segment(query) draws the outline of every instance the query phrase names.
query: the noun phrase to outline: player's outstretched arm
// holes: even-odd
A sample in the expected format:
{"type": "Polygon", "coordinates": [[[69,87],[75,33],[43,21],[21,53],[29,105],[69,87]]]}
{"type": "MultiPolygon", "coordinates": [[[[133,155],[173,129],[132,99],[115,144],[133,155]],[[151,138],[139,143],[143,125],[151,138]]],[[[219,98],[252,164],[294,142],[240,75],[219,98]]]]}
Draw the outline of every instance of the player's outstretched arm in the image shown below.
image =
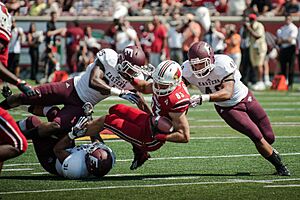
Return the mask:
{"type": "Polygon", "coordinates": [[[19,89],[21,91],[27,95],[28,96],[32,96],[39,95],[39,93],[38,91],[34,89],[28,84],[23,80],[19,79],[12,73],[4,67],[2,63],[0,61],[0,78],[5,81],[12,84],[17,86],[19,89]]]}
{"type": "Polygon", "coordinates": [[[64,161],[70,154],[66,149],[70,148],[72,146],[73,140],[68,137],[68,135],[65,135],[62,139],[58,141],[56,145],[54,146],[53,150],[56,156],[60,162],[61,163],[65,162],[64,161]]]}
{"type": "Polygon", "coordinates": [[[152,84],[154,84],[147,81],[143,80],[142,80],[135,78],[130,80],[129,80],[133,87],[138,91],[144,94],[151,94],[153,93],[152,84]]]}

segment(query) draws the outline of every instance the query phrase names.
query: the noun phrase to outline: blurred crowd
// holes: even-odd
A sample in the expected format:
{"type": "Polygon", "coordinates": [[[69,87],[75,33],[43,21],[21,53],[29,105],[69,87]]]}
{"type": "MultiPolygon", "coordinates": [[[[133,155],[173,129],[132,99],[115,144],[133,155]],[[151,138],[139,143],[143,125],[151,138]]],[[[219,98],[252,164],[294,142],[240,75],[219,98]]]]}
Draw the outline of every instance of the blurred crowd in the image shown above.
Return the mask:
{"type": "Polygon", "coordinates": [[[57,18],[61,15],[99,15],[112,16],[114,20],[108,30],[102,30],[105,35],[105,39],[109,46],[118,52],[130,45],[141,46],[147,55],[147,62],[155,66],[167,58],[182,63],[187,59],[187,51],[193,43],[202,40],[208,42],[214,49],[216,54],[221,53],[227,54],[236,62],[242,74],[242,81],[255,90],[264,90],[272,85],[269,73],[269,63],[273,62],[277,67],[274,73],[284,75],[290,90],[293,84],[295,67],[294,62],[297,54],[299,59],[298,47],[300,43],[299,28],[292,22],[292,16],[300,15],[300,3],[296,0],[257,0],[226,0],[182,1],[178,0],[160,1],[132,0],[125,1],[61,0],[50,0],[22,1],[8,0],[6,4],[13,16],[22,15],[50,15],[50,19],[45,26],[46,31],[37,30],[35,23],[31,23],[29,29],[24,31],[13,22],[9,64],[9,69],[18,76],[20,75],[19,59],[22,46],[28,46],[31,61],[30,78],[38,83],[41,81],[41,77],[37,75],[41,70],[44,74],[43,81],[48,82],[52,73],[61,71],[62,37],[65,41],[66,52],[66,72],[70,74],[83,72],[87,65],[93,61],[97,52],[102,48],[100,40],[93,36],[93,30],[91,26],[81,26],[78,20],[66,28],[56,28],[57,18]],[[274,34],[267,31],[264,26],[257,18],[261,15],[285,15],[284,25],[274,34]],[[219,21],[212,22],[210,18],[213,15],[243,15],[243,21],[237,24],[223,24],[219,21]],[[137,28],[133,27],[128,19],[129,15],[151,15],[153,20],[145,23],[137,28]],[[46,47],[45,51],[40,55],[39,47],[44,42],[46,47]],[[161,17],[165,14],[169,17],[161,17]]]}
{"type": "Polygon", "coordinates": [[[113,16],[114,14],[118,15],[124,13],[128,14],[130,16],[152,16],[153,14],[158,15],[169,16],[175,12],[186,12],[202,6],[207,7],[212,15],[226,15],[231,16],[242,15],[243,11],[250,7],[258,15],[272,16],[277,15],[283,15],[288,14],[300,16],[299,7],[299,0],[125,0],[121,1],[113,0],[34,0],[36,1],[28,0],[4,0],[3,3],[5,3],[9,11],[13,15],[26,15],[35,16],[50,15],[51,12],[55,11],[58,15],[69,16],[113,16]]]}

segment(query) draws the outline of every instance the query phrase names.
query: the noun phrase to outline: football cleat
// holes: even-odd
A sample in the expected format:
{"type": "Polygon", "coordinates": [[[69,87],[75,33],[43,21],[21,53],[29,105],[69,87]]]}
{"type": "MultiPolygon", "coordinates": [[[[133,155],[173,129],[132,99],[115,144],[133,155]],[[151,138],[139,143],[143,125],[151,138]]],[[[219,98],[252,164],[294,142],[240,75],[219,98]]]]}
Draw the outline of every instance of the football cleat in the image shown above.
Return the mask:
{"type": "Polygon", "coordinates": [[[140,167],[151,157],[149,153],[147,152],[138,152],[140,153],[135,153],[134,155],[134,159],[130,167],[131,170],[134,170],[138,168],[139,167],[140,167]]]}
{"type": "Polygon", "coordinates": [[[274,175],[285,176],[290,176],[290,173],[288,169],[285,165],[283,165],[281,166],[275,169],[278,171],[274,173],[276,174],[274,175]]]}

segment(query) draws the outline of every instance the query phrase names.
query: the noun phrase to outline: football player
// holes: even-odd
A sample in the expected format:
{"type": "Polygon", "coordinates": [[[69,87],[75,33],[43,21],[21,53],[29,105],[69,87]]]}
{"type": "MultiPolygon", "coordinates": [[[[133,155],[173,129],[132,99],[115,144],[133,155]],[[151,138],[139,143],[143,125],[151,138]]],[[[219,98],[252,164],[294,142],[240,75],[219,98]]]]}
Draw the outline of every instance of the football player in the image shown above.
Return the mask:
{"type": "Polygon", "coordinates": [[[278,175],[289,176],[290,172],[282,162],[278,152],[271,146],[275,140],[274,133],[272,129],[271,124],[267,115],[250,90],[240,81],[241,75],[236,65],[232,59],[226,55],[214,55],[214,51],[209,44],[201,41],[193,44],[188,51],[188,56],[189,60],[185,61],[182,65],[183,69],[183,78],[189,83],[196,86],[200,91],[202,95],[193,95],[191,98],[191,107],[195,107],[205,102],[214,102],[216,111],[224,120],[229,126],[247,136],[253,141],[259,153],[267,160],[275,166],[278,175]]]}
{"type": "MultiPolygon", "coordinates": [[[[110,171],[114,165],[115,161],[115,156],[113,152],[109,147],[98,141],[91,144],[84,144],[77,146],[75,146],[74,140],[69,138],[68,134],[62,137],[39,137],[27,138],[32,140],[37,157],[42,167],[49,173],[71,179],[77,179],[88,178],[93,176],[102,177],[110,171]]],[[[35,127],[39,126],[42,122],[37,116],[30,116],[23,120],[19,121],[18,124],[21,130],[25,132],[35,127]]],[[[78,130],[82,125],[84,121],[89,118],[81,118],[72,129],[72,131],[78,130]]],[[[51,115],[48,114],[48,120],[51,120],[51,115]]]]}
{"type": "MultiPolygon", "coordinates": [[[[4,161],[14,157],[18,156],[26,151],[27,147],[27,142],[25,138],[17,126],[17,125],[13,118],[4,109],[0,108],[0,172],[1,174],[2,166],[4,161]]],[[[6,69],[8,58],[8,44],[10,40],[11,36],[11,17],[8,12],[4,4],[0,2],[0,79],[15,85],[24,93],[24,96],[33,96],[38,94],[37,91],[33,90],[31,86],[27,84],[24,80],[19,79],[13,74],[6,69]]],[[[2,91],[5,93],[7,91],[2,91]]]]}
{"type": "MultiPolygon", "coordinates": [[[[132,77],[127,77],[127,78],[135,88],[138,91],[145,94],[153,94],[152,99],[152,111],[154,115],[145,112],[139,109],[120,104],[112,106],[109,110],[109,114],[94,120],[86,125],[86,135],[92,135],[99,132],[105,128],[110,130],[124,140],[129,142],[133,145],[134,159],[130,167],[131,171],[140,167],[150,156],[148,151],[154,151],[158,149],[167,141],[181,143],[185,143],[189,142],[190,136],[189,125],[186,116],[189,105],[190,96],[185,85],[182,81],[182,72],[181,67],[178,63],[168,60],[159,64],[152,75],[154,82],[150,82],[132,77]],[[168,134],[164,134],[157,130],[156,124],[159,122],[154,119],[158,119],[157,116],[162,116],[166,117],[172,121],[174,130],[168,134]]],[[[75,133],[74,137],[82,136],[75,133]]]]}
{"type": "MultiPolygon", "coordinates": [[[[122,51],[119,55],[113,49],[104,49],[98,52],[95,61],[88,66],[85,73],[63,82],[58,82],[41,85],[35,88],[35,90],[39,91],[39,96],[29,97],[23,94],[15,94],[10,96],[2,102],[0,103],[0,107],[8,109],[21,105],[36,105],[47,106],[63,104],[64,106],[58,113],[55,119],[51,122],[43,123],[31,133],[43,136],[47,136],[53,134],[62,134],[68,132],[81,115],[83,115],[83,111],[82,107],[85,102],[90,102],[94,105],[106,98],[112,95],[118,96],[133,103],[137,103],[139,98],[135,93],[128,91],[134,89],[128,81],[122,78],[118,72],[119,68],[132,76],[135,76],[143,78],[142,69],[148,69],[145,66],[145,55],[141,48],[134,46],[129,46],[122,51]],[[137,71],[138,67],[142,70],[137,71]]],[[[44,116],[48,109],[44,109],[44,116]]]]}

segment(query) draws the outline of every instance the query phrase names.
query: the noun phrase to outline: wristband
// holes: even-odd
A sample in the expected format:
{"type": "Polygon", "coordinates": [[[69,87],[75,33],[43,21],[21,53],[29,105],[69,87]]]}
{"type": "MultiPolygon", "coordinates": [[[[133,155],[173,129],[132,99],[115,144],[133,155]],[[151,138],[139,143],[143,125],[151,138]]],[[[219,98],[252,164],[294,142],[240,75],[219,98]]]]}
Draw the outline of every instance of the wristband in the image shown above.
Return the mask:
{"type": "MultiPolygon", "coordinates": [[[[17,79],[17,81],[16,86],[17,86],[23,82],[23,80],[19,79],[17,79]]],[[[25,82],[25,81],[24,80],[24,82],[25,82]]]]}
{"type": "Polygon", "coordinates": [[[77,137],[72,134],[72,131],[68,133],[68,137],[72,140],[76,138],[77,137]]]}
{"type": "Polygon", "coordinates": [[[111,95],[119,96],[121,94],[121,90],[117,88],[113,87],[111,87],[110,91],[111,95]]]}
{"type": "Polygon", "coordinates": [[[201,95],[202,99],[202,102],[206,102],[210,101],[210,95],[206,94],[205,95],[201,95]]]}

